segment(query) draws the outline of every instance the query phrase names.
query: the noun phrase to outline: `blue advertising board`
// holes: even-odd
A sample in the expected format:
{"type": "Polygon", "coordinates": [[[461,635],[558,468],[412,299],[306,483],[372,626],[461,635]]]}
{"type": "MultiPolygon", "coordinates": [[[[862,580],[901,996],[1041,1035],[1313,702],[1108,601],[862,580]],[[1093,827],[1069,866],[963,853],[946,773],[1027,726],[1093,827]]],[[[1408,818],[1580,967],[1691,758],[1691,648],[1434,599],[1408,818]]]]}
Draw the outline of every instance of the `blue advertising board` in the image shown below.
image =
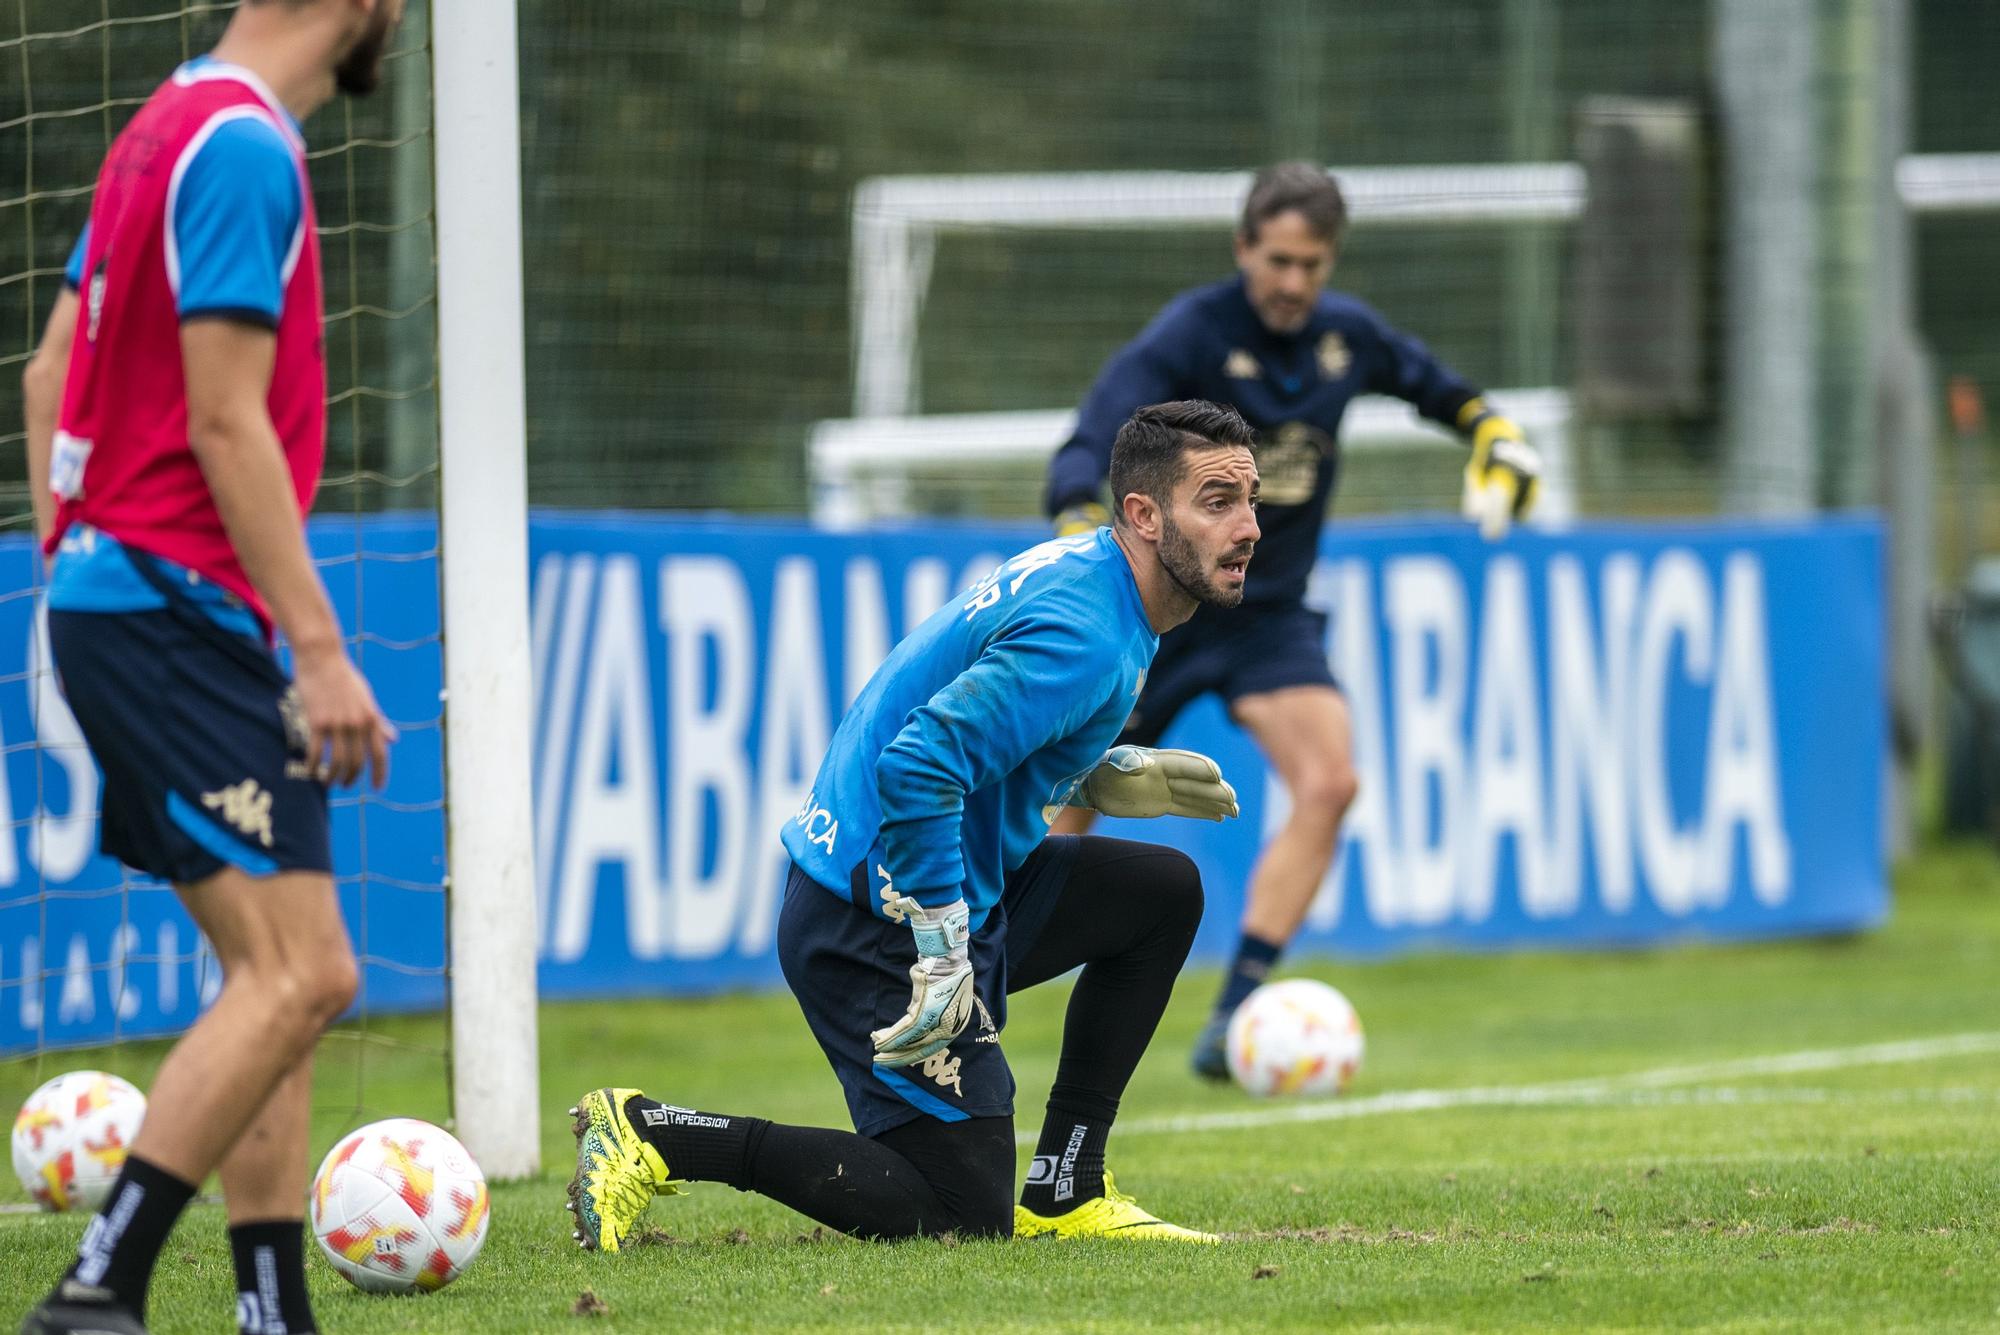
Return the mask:
{"type": "MultiPolygon", "coordinates": [[[[0,547],[0,743],[0,812],[10,836],[0,842],[0,1053],[101,1042],[112,1038],[177,1031],[191,1022],[220,987],[220,972],[172,890],[135,876],[96,852],[99,777],[49,670],[33,548],[25,538],[9,538],[0,547]]],[[[444,994],[444,839],[436,527],[431,517],[375,516],[363,521],[316,521],[309,534],[331,596],[357,656],[385,712],[401,729],[388,787],[380,793],[343,792],[332,803],[335,867],[343,909],[363,964],[367,1004],[376,1011],[438,1007],[444,994]]]]}
{"type": "MultiPolygon", "coordinates": [[[[1362,789],[1300,945],[1363,955],[1405,949],[1593,946],[1850,930],[1879,920],[1887,906],[1881,811],[1885,731],[1881,533],[1871,519],[1839,518],[1789,524],[1590,525],[1488,545],[1457,523],[1339,524],[1328,530],[1312,597],[1329,611],[1327,654],[1348,698],[1362,789]]],[[[543,996],[701,991],[777,984],[773,939],[784,858],[775,832],[800,806],[839,715],[898,637],[998,560],[1042,536],[1030,527],[936,525],[839,536],[792,524],[590,513],[538,513],[531,528],[535,834],[543,996]]],[[[13,837],[0,842],[0,1052],[176,1030],[192,1019],[219,981],[170,890],[133,881],[95,853],[95,775],[39,657],[27,545],[0,545],[0,636],[23,671],[0,673],[1,804],[13,837]]],[[[316,521],[312,537],[370,680],[403,733],[388,791],[338,799],[335,860],[373,1011],[437,1006],[444,995],[444,872],[435,527],[420,516],[316,521]]],[[[1245,875],[1289,800],[1215,702],[1200,702],[1166,740],[1214,754],[1243,796],[1243,818],[1225,825],[1108,821],[1102,829],[1181,846],[1201,865],[1210,899],[1196,953],[1213,956],[1233,940],[1245,875]]]]}

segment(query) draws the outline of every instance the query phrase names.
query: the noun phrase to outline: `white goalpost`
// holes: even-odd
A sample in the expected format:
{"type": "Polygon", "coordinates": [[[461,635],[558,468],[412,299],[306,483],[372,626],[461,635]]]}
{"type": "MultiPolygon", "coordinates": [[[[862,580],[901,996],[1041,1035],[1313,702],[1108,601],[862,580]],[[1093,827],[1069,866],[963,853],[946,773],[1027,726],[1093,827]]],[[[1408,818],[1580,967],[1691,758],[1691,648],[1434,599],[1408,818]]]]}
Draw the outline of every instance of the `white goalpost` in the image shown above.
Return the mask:
{"type": "MultiPolygon", "coordinates": [[[[1058,233],[1231,227],[1253,178],[1250,172],[1099,171],[1095,172],[880,176],[859,183],[852,206],[850,265],[854,416],[816,422],[807,443],[814,522],[836,530],[860,527],[878,518],[907,514],[914,473],[1046,459],[1070,432],[1074,412],[1059,408],[977,413],[924,414],[919,373],[922,318],[938,244],[951,236],[999,230],[1058,233]]],[[[1579,162],[1547,161],[1335,168],[1355,226],[1566,224],[1581,217],[1589,197],[1588,174],[1579,162]]],[[[1910,154],[1896,162],[1895,185],[1907,209],[1922,215],[2000,208],[2000,154],[1910,154]]],[[[1539,518],[1560,523],[1576,511],[1570,395],[1559,386],[1534,386],[1490,391],[1543,452],[1546,467],[1539,518]]],[[[1358,399],[1341,434],[1349,449],[1396,450],[1432,444],[1448,437],[1398,402],[1358,399]]]]}
{"type": "MultiPolygon", "coordinates": [[[[937,246],[945,236],[997,229],[1067,232],[1229,227],[1235,221],[1253,176],[1250,172],[1130,171],[875,177],[859,184],[852,209],[851,245],[854,417],[815,423],[807,444],[814,521],[835,530],[861,527],[877,518],[907,513],[912,472],[1046,458],[1072,429],[1074,412],[1061,409],[926,415],[920,411],[920,325],[937,246]]],[[[1586,173],[1574,162],[1369,167],[1337,170],[1355,226],[1571,222],[1580,215],[1587,197],[1586,173]]],[[[1546,458],[1541,518],[1558,522],[1574,514],[1569,396],[1557,387],[1493,390],[1492,397],[1521,422],[1546,458]]],[[[1399,402],[1366,396],[1357,402],[1342,433],[1349,449],[1398,450],[1435,444],[1450,437],[1399,402]]]]}
{"type": "Polygon", "coordinates": [[[440,532],[444,654],[452,1091],[456,1133],[491,1179],[522,1178],[539,1171],[536,915],[530,778],[532,689],[528,630],[525,406],[517,14],[515,0],[434,0],[433,37],[441,499],[440,532]]]}

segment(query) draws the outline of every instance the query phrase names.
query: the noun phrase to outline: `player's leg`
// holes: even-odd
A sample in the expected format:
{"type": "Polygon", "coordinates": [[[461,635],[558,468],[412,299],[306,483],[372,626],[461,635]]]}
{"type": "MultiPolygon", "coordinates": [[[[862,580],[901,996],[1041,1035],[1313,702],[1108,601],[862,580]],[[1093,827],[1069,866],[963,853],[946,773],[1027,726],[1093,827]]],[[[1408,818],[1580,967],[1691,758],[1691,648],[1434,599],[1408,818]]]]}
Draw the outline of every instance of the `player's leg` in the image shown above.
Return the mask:
{"type": "Polygon", "coordinates": [[[1161,846],[1097,837],[1046,841],[1008,883],[1008,991],[1020,991],[1083,966],[1069,998],[1059,1062],[1016,1228],[1032,1231],[1080,1231],[1209,1239],[1159,1222],[1109,1191],[1104,1150],[1125,1089],[1157,1027],[1200,922],[1203,900],[1199,872],[1184,854],[1161,846]]]}
{"type": "Polygon", "coordinates": [[[1011,1226],[1013,1164],[1012,1081],[987,1007],[998,1002],[1002,953],[984,928],[972,940],[979,1019],[949,1048],[917,1067],[875,1068],[870,1032],[891,1023],[906,1008],[915,946],[908,929],[862,910],[869,897],[865,879],[847,899],[834,895],[794,868],[778,921],[778,956],[813,1033],[843,1086],[856,1131],[786,1125],[736,1114],[700,1111],[659,1103],[632,1089],[600,1089],[583,1096],[575,1111],[580,1158],[570,1191],[578,1241],[585,1246],[619,1251],[656,1192],[675,1193],[679,1182],[714,1181],[776,1199],[820,1223],[858,1237],[883,1240],[925,1235],[1005,1233],[1011,1226]]]}
{"type": "Polygon", "coordinates": [[[1286,787],[1292,806],[1284,825],[1266,847],[1251,875],[1242,924],[1245,932],[1283,945],[1297,932],[1336,852],[1341,825],[1358,792],[1358,780],[1353,767],[1351,725],[1345,698],[1337,691],[1308,685],[1239,699],[1234,710],[1286,787]]]}
{"type": "MultiPolygon", "coordinates": [[[[840,1129],[782,1124],[755,1117],[692,1110],[659,1103],[634,1090],[594,1091],[577,1108],[586,1142],[608,1107],[618,1115],[610,1136],[596,1135],[599,1146],[611,1145],[621,1127],[637,1134],[632,1146],[650,1177],[649,1193],[664,1183],[715,1182],[772,1199],[827,1227],[866,1240],[889,1240],[946,1234],[1003,1236],[1010,1231],[1015,1148],[1012,1117],[972,1118],[949,1123],[923,1116],[872,1137],[840,1129]]],[[[610,1192],[581,1181],[575,1194],[579,1243],[618,1251],[633,1231],[616,1208],[591,1209],[594,1199],[610,1192]]]]}
{"type": "MultiPolygon", "coordinates": [[[[356,984],[355,967],[329,877],[322,873],[290,873],[254,878],[228,867],[198,884],[182,887],[183,899],[216,952],[225,980],[217,1000],[170,1051],[149,1091],[148,1112],[117,1183],[87,1233],[66,1279],[107,1293],[109,1301],[141,1316],[157,1257],[183,1207],[250,1125],[264,1117],[273,1093],[307,1057],[322,1030],[351,1002],[356,984]]],[[[283,1099],[278,1114],[287,1122],[272,1142],[297,1159],[265,1193],[288,1193],[275,1207],[298,1238],[305,1191],[305,1099],[283,1099]]],[[[296,1304],[304,1304],[302,1251],[286,1290],[296,1304]]],[[[309,1308],[302,1308],[297,1329],[311,1329],[309,1308]]]]}
{"type": "MultiPolygon", "coordinates": [[[[319,1033],[353,998],[357,974],[329,874],[326,799],[285,721],[286,680],[261,643],[219,628],[195,611],[173,609],[125,614],[51,612],[51,640],[66,696],[104,775],[102,832],[105,851],[131,866],[173,881],[223,967],[220,996],[171,1050],[149,1092],[149,1110],[125,1167],[62,1285],[31,1319],[47,1330],[67,1329],[76,1308],[123,1309],[140,1316],[157,1254],[191,1193],[266,1109],[274,1090],[308,1059],[319,1033]]],[[[304,1214],[305,1098],[294,1093],[272,1114],[285,1126],[272,1143],[297,1161],[266,1189],[296,1231],[304,1214]]],[[[310,1330],[301,1248],[298,1265],[281,1265],[278,1278],[310,1330]]]]}
{"type": "Polygon", "coordinates": [[[300,1213],[307,1191],[313,1056],[310,1051],[287,1072],[217,1167],[226,1205],[237,1290],[239,1325],[246,1330],[312,1330],[314,1322],[304,1283],[305,1233],[300,1213]]]}
{"type": "MultiPolygon", "coordinates": [[[[216,1001],[167,1056],[152,1086],[148,1114],[132,1149],[189,1181],[205,1179],[262,1113],[279,1084],[308,1058],[321,1032],[353,1001],[358,975],[330,877],[323,873],[294,872],[254,878],[230,867],[197,885],[182,888],[183,898],[221,963],[224,984],[216,1001]]],[[[307,1100],[294,1092],[278,1111],[303,1120],[307,1100]]],[[[304,1132],[288,1127],[300,1150],[298,1203],[303,1201],[304,1132]]]]}
{"type": "Polygon", "coordinates": [[[1298,685],[1239,697],[1232,702],[1233,716],[1249,731],[1290,795],[1291,808],[1285,822],[1260,855],[1249,880],[1239,942],[1210,1019],[1196,1048],[1194,1067],[1199,1073],[1219,1080],[1228,1076],[1222,1044],[1230,1014],[1266,977],[1299,928],[1336,851],[1341,824],[1359,786],[1352,766],[1350,721],[1344,698],[1331,685],[1298,685]]]}
{"type": "Polygon", "coordinates": [[[306,1190],[313,1056],[309,1053],[284,1074],[263,1105],[224,1156],[217,1169],[231,1226],[295,1214],[306,1190]]]}

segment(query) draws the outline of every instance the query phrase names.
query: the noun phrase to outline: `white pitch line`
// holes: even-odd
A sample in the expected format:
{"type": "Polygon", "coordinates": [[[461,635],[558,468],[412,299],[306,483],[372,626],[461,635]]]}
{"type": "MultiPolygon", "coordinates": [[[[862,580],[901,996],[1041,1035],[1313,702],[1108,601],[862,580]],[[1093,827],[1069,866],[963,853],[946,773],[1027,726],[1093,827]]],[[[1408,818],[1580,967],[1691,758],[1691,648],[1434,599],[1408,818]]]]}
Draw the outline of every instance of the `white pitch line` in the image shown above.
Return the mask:
{"type": "MultiPolygon", "coordinates": [[[[1676,1085],[1835,1070],[1872,1065],[1907,1063],[1959,1056],[2000,1053],[2000,1032],[1990,1031],[1826,1049],[1814,1049],[1689,1065],[1662,1067],[1619,1075],[1521,1085],[1399,1091],[1359,1098],[1260,1106],[1244,1110],[1134,1119],[1117,1123],[1120,1134],[1163,1134],[1246,1129],[1468,1107],[1532,1106],[1607,1100],[1621,1094],[1676,1085]]],[[[1019,1144],[1034,1145],[1035,1133],[1016,1136],[1019,1144]]]]}

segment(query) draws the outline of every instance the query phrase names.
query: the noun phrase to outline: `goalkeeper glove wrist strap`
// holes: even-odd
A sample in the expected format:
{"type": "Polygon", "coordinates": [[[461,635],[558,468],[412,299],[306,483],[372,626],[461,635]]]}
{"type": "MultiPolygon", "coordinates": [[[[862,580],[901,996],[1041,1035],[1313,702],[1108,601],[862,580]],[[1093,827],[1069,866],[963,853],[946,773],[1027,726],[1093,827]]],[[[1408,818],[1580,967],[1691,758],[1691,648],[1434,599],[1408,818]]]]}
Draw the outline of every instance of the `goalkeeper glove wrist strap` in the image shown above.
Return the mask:
{"type": "Polygon", "coordinates": [[[911,928],[920,956],[946,956],[963,947],[969,938],[969,911],[962,898],[938,907],[926,907],[904,896],[897,904],[911,928]]]}
{"type": "Polygon", "coordinates": [[[1459,407],[1455,416],[1456,426],[1461,433],[1471,434],[1482,421],[1496,415],[1481,395],[1475,395],[1459,407]]]}

